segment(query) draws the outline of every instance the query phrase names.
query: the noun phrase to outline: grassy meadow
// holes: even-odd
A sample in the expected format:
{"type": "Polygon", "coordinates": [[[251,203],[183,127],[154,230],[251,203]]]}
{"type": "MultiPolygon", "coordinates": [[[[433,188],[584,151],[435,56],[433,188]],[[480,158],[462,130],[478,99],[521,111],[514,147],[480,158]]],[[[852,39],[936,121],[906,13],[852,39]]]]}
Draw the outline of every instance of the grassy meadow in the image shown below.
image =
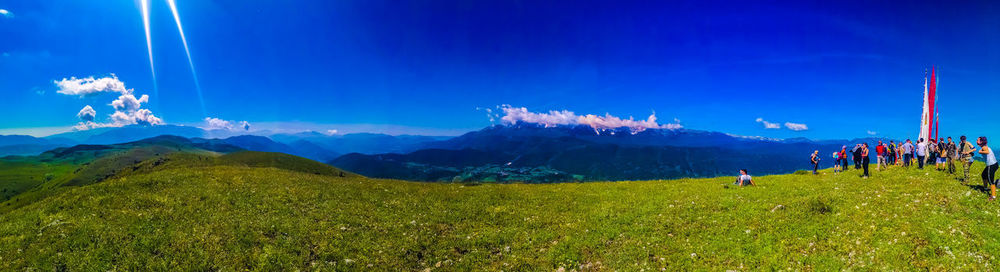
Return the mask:
{"type": "MultiPolygon", "coordinates": [[[[759,186],[741,188],[728,185],[732,178],[553,184],[443,184],[370,179],[351,175],[345,177],[274,168],[231,165],[168,167],[157,171],[139,171],[95,184],[71,187],[19,208],[0,213],[0,270],[146,271],[183,270],[294,270],[315,271],[376,270],[502,270],[506,271],[721,270],[987,270],[1000,260],[1000,203],[989,202],[979,186],[968,186],[938,171],[892,168],[862,180],[855,169],[836,176],[827,169],[817,176],[797,174],[755,177],[759,186]]],[[[982,164],[973,167],[976,185],[982,164]]]]}

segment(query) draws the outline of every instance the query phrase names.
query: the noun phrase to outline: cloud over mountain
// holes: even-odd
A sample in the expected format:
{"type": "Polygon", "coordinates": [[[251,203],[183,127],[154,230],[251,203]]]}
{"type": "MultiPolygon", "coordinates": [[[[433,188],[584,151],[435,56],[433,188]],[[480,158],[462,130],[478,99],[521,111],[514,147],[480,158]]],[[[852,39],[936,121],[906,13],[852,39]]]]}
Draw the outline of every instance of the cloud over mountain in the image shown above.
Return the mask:
{"type": "MultiPolygon", "coordinates": [[[[607,113],[602,116],[592,114],[578,115],[571,111],[566,110],[543,112],[532,112],[524,107],[514,107],[510,105],[502,105],[497,108],[504,114],[498,118],[504,124],[512,125],[520,122],[527,123],[538,124],[547,127],[551,127],[563,125],[588,125],[596,130],[605,129],[610,129],[626,127],[635,132],[642,131],[648,129],[681,129],[683,126],[679,124],[679,120],[674,119],[675,123],[661,124],[657,123],[657,118],[654,113],[644,120],[636,120],[631,117],[624,119],[607,113]]],[[[491,121],[496,119],[495,115],[491,115],[491,121]]]]}
{"type": "MultiPolygon", "coordinates": [[[[769,122],[760,117],[755,119],[755,122],[763,124],[765,129],[782,129],[782,123],[769,122]]],[[[808,126],[805,124],[788,122],[784,122],[784,127],[790,130],[795,131],[803,131],[808,130],[808,126]]]]}
{"type": "Polygon", "coordinates": [[[781,127],[781,125],[782,124],[769,122],[761,118],[757,118],[755,121],[764,125],[765,129],[780,129],[781,127]]]}
{"type": "Polygon", "coordinates": [[[248,131],[250,127],[250,123],[247,121],[231,121],[218,118],[210,117],[206,117],[204,120],[205,124],[203,128],[209,130],[225,130],[230,131],[242,129],[248,131]]]}
{"type": "Polygon", "coordinates": [[[232,130],[233,127],[231,122],[226,120],[222,119],[211,117],[204,118],[205,125],[204,129],[215,129],[232,130]]]}
{"type": "Polygon", "coordinates": [[[786,128],[787,128],[794,131],[803,131],[808,130],[808,126],[805,124],[795,123],[787,122],[784,124],[786,128]]]}
{"type": "Polygon", "coordinates": [[[150,110],[142,108],[142,103],[149,103],[149,96],[144,94],[137,99],[133,89],[127,89],[124,83],[113,74],[109,77],[97,78],[92,77],[82,78],[72,78],[53,81],[58,88],[57,93],[84,97],[97,95],[106,92],[120,93],[118,97],[109,104],[116,111],[109,116],[111,122],[103,123],[96,122],[96,111],[89,105],[85,106],[77,115],[82,121],[76,125],[73,129],[80,130],[102,127],[119,127],[127,125],[159,125],[164,123],[161,119],[155,116],[150,110]]]}
{"type": "Polygon", "coordinates": [[[86,122],[87,121],[93,121],[96,115],[96,111],[89,105],[87,105],[79,111],[77,115],[77,117],[86,122]]]}

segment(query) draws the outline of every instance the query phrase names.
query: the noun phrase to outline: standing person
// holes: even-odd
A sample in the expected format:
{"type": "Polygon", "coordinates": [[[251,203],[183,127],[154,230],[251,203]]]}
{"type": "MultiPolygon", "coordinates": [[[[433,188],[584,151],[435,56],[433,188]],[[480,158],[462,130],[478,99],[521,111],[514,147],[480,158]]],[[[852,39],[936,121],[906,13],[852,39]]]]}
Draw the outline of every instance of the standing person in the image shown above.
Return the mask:
{"type": "Polygon", "coordinates": [[[927,161],[923,163],[925,163],[925,165],[929,165],[933,164],[938,161],[937,160],[937,143],[933,142],[936,141],[936,140],[932,138],[929,140],[927,140],[927,161]]]}
{"type": "Polygon", "coordinates": [[[901,147],[903,154],[902,153],[903,159],[903,163],[905,167],[910,167],[913,156],[913,151],[915,148],[910,139],[907,139],[906,141],[901,147]]]}
{"type": "Polygon", "coordinates": [[[916,147],[915,153],[917,157],[918,161],[918,169],[923,169],[924,163],[926,162],[927,154],[927,149],[928,145],[924,140],[923,138],[919,138],[916,147]]]}
{"type": "Polygon", "coordinates": [[[882,141],[880,140],[879,139],[878,144],[876,147],[877,163],[877,170],[881,171],[884,165],[886,168],[886,156],[887,155],[886,148],[882,141]]]}
{"type": "Polygon", "coordinates": [[[854,168],[857,169],[855,170],[860,169],[861,164],[861,160],[860,153],[861,146],[860,144],[856,144],[854,148],[852,150],[852,159],[854,163],[854,168]]]}
{"type": "Polygon", "coordinates": [[[987,147],[987,141],[986,137],[982,136],[977,139],[977,143],[980,147],[979,154],[983,154],[986,166],[981,175],[984,186],[988,187],[990,191],[989,201],[993,201],[996,197],[996,182],[994,178],[998,167],[998,162],[991,148],[987,147]]]}
{"type": "Polygon", "coordinates": [[[948,145],[943,138],[939,138],[937,146],[938,147],[937,168],[938,171],[942,171],[946,170],[946,164],[948,156],[948,145]]]}
{"type": "Polygon", "coordinates": [[[863,177],[865,178],[869,177],[869,165],[870,161],[869,152],[869,145],[866,143],[864,143],[862,148],[861,149],[861,156],[864,173],[863,172],[863,177]]]}
{"type": "Polygon", "coordinates": [[[834,174],[838,174],[836,173],[840,172],[840,166],[839,151],[836,151],[832,153],[832,158],[834,162],[833,170],[834,174]]]}
{"type": "Polygon", "coordinates": [[[896,146],[896,160],[895,164],[898,165],[903,165],[903,142],[899,142],[899,144],[900,145],[896,146]]]}
{"type": "Polygon", "coordinates": [[[947,137],[947,154],[948,152],[947,162],[948,174],[955,174],[955,160],[958,159],[957,148],[951,137],[947,137]]]}
{"type": "Polygon", "coordinates": [[[977,149],[968,141],[965,135],[960,136],[960,140],[958,152],[960,157],[960,161],[963,165],[963,178],[961,179],[963,183],[967,183],[968,181],[970,169],[973,162],[973,154],[977,149]]]}
{"type": "Polygon", "coordinates": [[[817,150],[816,149],[812,155],[810,160],[814,167],[813,175],[814,173],[814,175],[818,174],[818,165],[821,158],[820,157],[818,152],[820,152],[817,150]]]}
{"type": "Polygon", "coordinates": [[[893,140],[890,140],[890,144],[888,146],[888,164],[891,165],[895,165],[897,160],[897,147],[893,140]]]}
{"type": "Polygon", "coordinates": [[[841,172],[842,172],[848,169],[847,154],[846,145],[843,145],[838,158],[841,164],[842,164],[841,168],[841,172]]]}

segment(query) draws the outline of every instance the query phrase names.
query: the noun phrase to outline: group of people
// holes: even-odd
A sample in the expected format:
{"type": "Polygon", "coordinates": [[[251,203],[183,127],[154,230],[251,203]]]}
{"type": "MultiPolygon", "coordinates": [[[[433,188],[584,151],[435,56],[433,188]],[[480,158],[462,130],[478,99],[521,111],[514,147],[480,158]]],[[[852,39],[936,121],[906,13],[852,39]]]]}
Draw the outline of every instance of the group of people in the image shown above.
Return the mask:
{"type": "MultiPolygon", "coordinates": [[[[996,188],[998,181],[994,176],[999,166],[991,148],[987,147],[987,137],[980,137],[976,139],[976,145],[968,142],[966,136],[961,136],[959,142],[954,142],[951,137],[927,140],[920,138],[915,145],[908,139],[897,146],[896,141],[891,141],[887,144],[880,140],[875,148],[877,163],[877,170],[882,170],[894,165],[908,167],[915,163],[919,169],[924,169],[925,164],[934,164],[936,169],[940,171],[946,171],[952,175],[956,172],[956,160],[963,166],[962,182],[967,183],[971,167],[976,153],[981,154],[987,166],[981,174],[983,185],[990,189],[990,200],[996,199],[996,188]]],[[[863,169],[862,177],[869,178],[870,148],[868,143],[859,143],[849,150],[846,145],[842,146],[841,150],[833,153],[834,165],[833,169],[835,174],[840,173],[848,169],[848,153],[853,161],[855,169],[863,169]]],[[[813,167],[813,174],[817,174],[821,158],[817,149],[810,155],[810,161],[813,167]]]]}

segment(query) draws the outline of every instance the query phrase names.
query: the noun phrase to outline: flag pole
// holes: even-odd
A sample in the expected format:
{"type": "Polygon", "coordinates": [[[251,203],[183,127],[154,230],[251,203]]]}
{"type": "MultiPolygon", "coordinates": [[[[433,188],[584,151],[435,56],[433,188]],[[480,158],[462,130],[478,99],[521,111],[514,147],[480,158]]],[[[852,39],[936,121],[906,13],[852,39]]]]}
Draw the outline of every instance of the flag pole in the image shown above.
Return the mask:
{"type": "Polygon", "coordinates": [[[937,69],[935,69],[932,65],[931,70],[931,76],[934,77],[934,115],[935,119],[934,126],[934,139],[941,139],[938,137],[942,135],[940,133],[941,131],[941,110],[937,103],[938,101],[937,78],[937,69]]]}

